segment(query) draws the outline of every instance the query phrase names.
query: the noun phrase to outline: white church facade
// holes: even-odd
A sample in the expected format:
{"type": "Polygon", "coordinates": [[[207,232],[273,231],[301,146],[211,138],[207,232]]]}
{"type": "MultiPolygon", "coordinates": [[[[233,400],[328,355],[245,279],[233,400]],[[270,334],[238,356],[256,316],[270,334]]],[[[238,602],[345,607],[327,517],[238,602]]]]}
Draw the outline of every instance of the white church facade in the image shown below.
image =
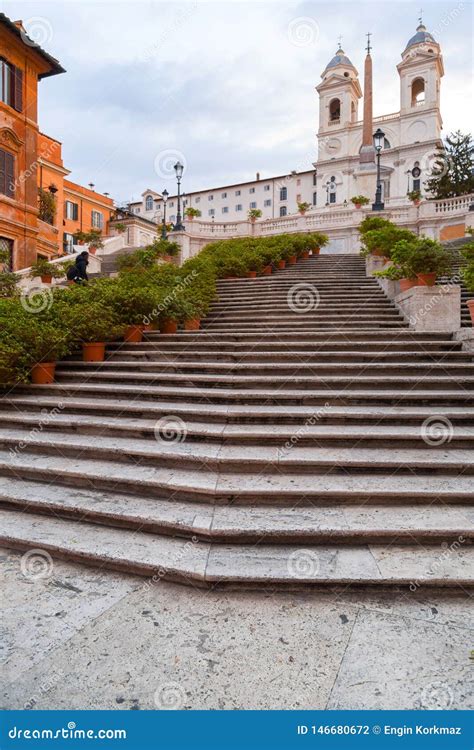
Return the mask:
{"type": "MultiPolygon", "coordinates": [[[[298,214],[297,202],[307,202],[313,210],[348,207],[353,196],[364,195],[373,203],[376,187],[376,161],[372,133],[380,127],[385,135],[383,148],[380,155],[381,167],[382,198],[387,205],[408,204],[407,191],[419,190],[424,194],[424,183],[431,170],[437,145],[441,143],[440,83],[444,72],[440,46],[421,22],[414,35],[409,39],[397,68],[400,90],[400,108],[398,112],[373,118],[372,63],[369,44],[364,65],[364,78],[361,82],[356,68],[340,46],[322,73],[321,81],[316,88],[319,98],[318,157],[306,170],[264,179],[257,174],[256,180],[187,193],[183,204],[200,209],[202,222],[238,222],[246,220],[248,211],[253,208],[261,209],[263,221],[298,214]],[[361,118],[359,114],[361,99],[363,103],[361,118]]],[[[142,195],[142,200],[130,203],[130,210],[141,217],[160,223],[164,215],[162,196],[149,188],[142,195]]],[[[176,219],[177,200],[175,195],[169,197],[167,203],[167,220],[172,222],[176,219]]]]}

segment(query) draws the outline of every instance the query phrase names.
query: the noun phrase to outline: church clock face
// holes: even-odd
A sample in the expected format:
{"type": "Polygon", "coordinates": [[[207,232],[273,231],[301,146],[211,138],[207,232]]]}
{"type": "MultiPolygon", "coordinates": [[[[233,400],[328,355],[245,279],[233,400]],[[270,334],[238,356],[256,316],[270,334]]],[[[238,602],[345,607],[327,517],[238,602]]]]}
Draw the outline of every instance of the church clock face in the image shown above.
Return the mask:
{"type": "Polygon", "coordinates": [[[326,150],[330,155],[334,155],[338,153],[341,147],[341,143],[339,139],[335,138],[331,138],[327,141],[326,146],[326,150]]]}

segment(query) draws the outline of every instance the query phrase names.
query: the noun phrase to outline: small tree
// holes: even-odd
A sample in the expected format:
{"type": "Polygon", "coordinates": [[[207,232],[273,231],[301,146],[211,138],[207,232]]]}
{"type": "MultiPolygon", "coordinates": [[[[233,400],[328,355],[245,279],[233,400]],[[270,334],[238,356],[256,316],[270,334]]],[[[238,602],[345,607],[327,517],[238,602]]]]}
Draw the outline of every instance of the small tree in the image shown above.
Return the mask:
{"type": "Polygon", "coordinates": [[[39,206],[39,219],[54,226],[56,210],[56,201],[53,193],[40,187],[38,192],[39,206]]]}
{"type": "Polygon", "coordinates": [[[190,206],[185,209],[185,216],[190,219],[197,218],[201,216],[201,211],[194,207],[190,206]]]}
{"type": "Polygon", "coordinates": [[[447,136],[443,145],[437,148],[438,154],[430,175],[425,184],[433,199],[439,199],[459,196],[474,192],[474,142],[471,134],[462,134],[459,130],[447,136]]]}
{"type": "Polygon", "coordinates": [[[311,205],[307,202],[298,202],[297,205],[299,213],[303,215],[309,210],[310,206],[311,205]]]}
{"type": "Polygon", "coordinates": [[[262,211],[259,209],[250,209],[248,212],[248,217],[251,222],[255,222],[256,220],[262,216],[262,211]]]}

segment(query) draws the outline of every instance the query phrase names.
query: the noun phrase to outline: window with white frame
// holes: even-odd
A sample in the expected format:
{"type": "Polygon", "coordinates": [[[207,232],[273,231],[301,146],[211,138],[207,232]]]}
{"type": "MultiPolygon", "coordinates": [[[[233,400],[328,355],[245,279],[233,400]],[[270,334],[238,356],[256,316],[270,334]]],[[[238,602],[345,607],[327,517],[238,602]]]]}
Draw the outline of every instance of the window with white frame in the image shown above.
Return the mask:
{"type": "Polygon", "coordinates": [[[65,232],[63,236],[63,247],[65,252],[69,254],[74,252],[73,246],[74,242],[74,239],[73,234],[65,232]]]}
{"type": "Polygon", "coordinates": [[[208,211],[208,215],[211,216],[215,216],[215,209],[209,209],[208,211]]]}
{"type": "Polygon", "coordinates": [[[229,212],[229,210],[227,206],[223,206],[225,207],[222,207],[222,213],[225,214],[229,212]]]}
{"type": "Polygon", "coordinates": [[[195,203],[199,203],[201,199],[200,196],[197,196],[195,199],[195,203]]]}
{"type": "Polygon", "coordinates": [[[235,196],[239,196],[241,195],[241,191],[240,189],[235,191],[235,196]]]}
{"type": "Polygon", "coordinates": [[[214,199],[214,195],[208,195],[208,201],[213,201],[214,199]]]}
{"type": "Polygon", "coordinates": [[[221,195],[221,199],[222,197],[223,199],[227,198],[227,192],[223,192],[221,195]]]}
{"type": "Polygon", "coordinates": [[[249,190],[249,194],[250,192],[251,194],[255,193],[255,187],[251,187],[249,190]]]}
{"type": "Polygon", "coordinates": [[[265,185],[264,187],[264,191],[270,191],[270,185],[265,185]]]}
{"type": "Polygon", "coordinates": [[[264,201],[264,206],[267,207],[271,206],[271,199],[268,199],[264,201]]]}
{"type": "Polygon", "coordinates": [[[79,208],[78,204],[68,200],[65,200],[65,218],[71,220],[77,221],[78,219],[79,208]]]}
{"type": "Polygon", "coordinates": [[[243,209],[243,208],[242,204],[238,204],[235,206],[235,210],[238,212],[242,211],[243,209]]]}
{"type": "Polygon", "coordinates": [[[280,206],[280,217],[286,216],[287,214],[287,207],[285,206],[280,206]]]}
{"type": "Polygon", "coordinates": [[[145,206],[145,210],[148,211],[153,210],[153,198],[151,195],[147,195],[149,196],[146,196],[145,206]]]}
{"type": "Polygon", "coordinates": [[[250,209],[256,209],[257,207],[257,203],[255,201],[251,201],[249,205],[250,209]]]}
{"type": "Polygon", "coordinates": [[[312,200],[313,206],[316,206],[317,204],[317,193],[315,192],[313,192],[312,200]]]}
{"type": "Polygon", "coordinates": [[[103,215],[101,212],[93,210],[91,213],[91,220],[92,226],[93,228],[102,229],[103,227],[103,215]]]}
{"type": "Polygon", "coordinates": [[[280,189],[280,201],[287,200],[287,187],[283,187],[281,188],[280,189]]]}

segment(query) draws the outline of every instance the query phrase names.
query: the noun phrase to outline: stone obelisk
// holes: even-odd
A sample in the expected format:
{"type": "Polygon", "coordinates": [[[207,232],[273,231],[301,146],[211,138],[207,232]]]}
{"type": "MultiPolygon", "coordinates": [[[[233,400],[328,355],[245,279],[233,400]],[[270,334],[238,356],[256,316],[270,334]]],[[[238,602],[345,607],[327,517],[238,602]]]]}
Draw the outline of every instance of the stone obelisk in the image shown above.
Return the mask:
{"type": "Polygon", "coordinates": [[[375,149],[373,143],[373,89],[371,48],[370,41],[370,34],[367,34],[367,52],[365,60],[364,69],[363,112],[362,145],[359,155],[359,165],[354,174],[357,182],[357,190],[358,194],[371,198],[375,194],[376,176],[375,149]]]}

